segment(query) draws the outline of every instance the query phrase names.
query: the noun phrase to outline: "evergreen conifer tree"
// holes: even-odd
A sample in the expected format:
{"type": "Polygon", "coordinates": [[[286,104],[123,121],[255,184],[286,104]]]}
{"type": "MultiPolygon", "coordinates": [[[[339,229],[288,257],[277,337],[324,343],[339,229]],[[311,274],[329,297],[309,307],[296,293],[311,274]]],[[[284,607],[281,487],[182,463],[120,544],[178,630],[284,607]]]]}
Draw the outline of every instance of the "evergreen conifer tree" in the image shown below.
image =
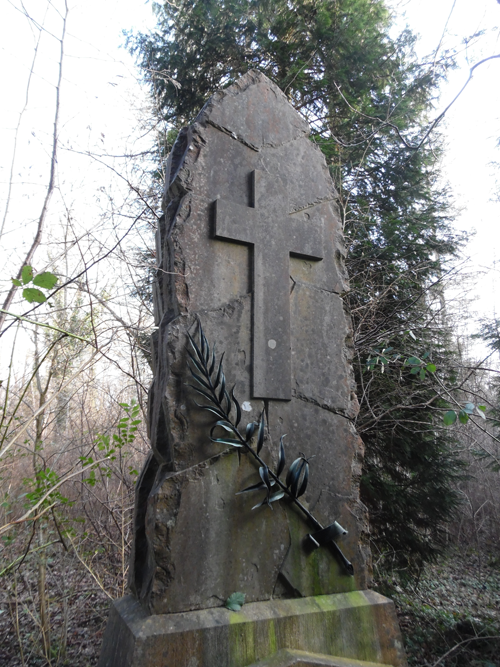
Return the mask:
{"type": "Polygon", "coordinates": [[[395,39],[390,36],[391,16],[383,0],[180,0],[155,5],[158,27],[150,34],[129,35],[129,45],[140,61],[163,119],[175,129],[191,121],[210,95],[252,68],[262,71],[285,92],[294,106],[310,123],[313,140],[322,148],[337,187],[348,250],[347,261],[352,291],[345,297],[353,320],[356,352],[355,368],[360,408],[357,426],[367,448],[361,494],[369,508],[375,548],[392,552],[393,562],[403,567],[424,562],[438,553],[440,529],[459,502],[453,483],[461,476],[461,463],[451,452],[451,435],[441,428],[443,405],[434,379],[437,372],[444,381],[450,373],[450,338],[442,312],[440,282],[462,241],[451,229],[450,199],[446,188],[439,185],[440,142],[436,132],[417,149],[442,81],[453,61],[446,58],[423,66],[417,62],[412,51],[415,37],[407,30],[395,39]]]}

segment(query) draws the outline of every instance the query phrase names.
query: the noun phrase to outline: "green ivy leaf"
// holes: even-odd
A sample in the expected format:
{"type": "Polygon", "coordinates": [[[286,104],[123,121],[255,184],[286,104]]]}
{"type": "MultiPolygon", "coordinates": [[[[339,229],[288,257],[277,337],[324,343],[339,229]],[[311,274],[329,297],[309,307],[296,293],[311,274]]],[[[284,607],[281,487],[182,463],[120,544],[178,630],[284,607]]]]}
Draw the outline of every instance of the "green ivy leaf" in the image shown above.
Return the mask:
{"type": "Polygon", "coordinates": [[[245,602],[245,594],[240,592],[235,592],[228,597],[226,601],[224,606],[228,609],[232,611],[239,611],[245,602]]]}
{"type": "Polygon", "coordinates": [[[426,370],[422,368],[421,370],[420,368],[420,379],[423,380],[425,379],[426,375],[426,370]]]}
{"type": "Polygon", "coordinates": [[[466,403],[464,407],[464,411],[468,414],[472,414],[474,410],[476,404],[469,402],[467,403],[466,403]]]}
{"type": "Polygon", "coordinates": [[[13,284],[18,287],[22,286],[22,282],[20,280],[16,279],[11,279],[13,284]]]}
{"type": "Polygon", "coordinates": [[[33,280],[33,285],[40,287],[51,290],[54,287],[58,280],[57,276],[49,272],[43,272],[43,273],[36,275],[33,280]]]}
{"type": "Polygon", "coordinates": [[[446,412],[443,418],[443,421],[446,426],[452,425],[456,422],[457,416],[456,412],[453,410],[451,410],[446,412]]]}
{"type": "Polygon", "coordinates": [[[460,410],[458,417],[460,421],[462,424],[466,424],[468,422],[469,418],[469,416],[465,410],[460,410]]]}
{"type": "Polygon", "coordinates": [[[33,270],[31,266],[27,265],[23,267],[22,272],[21,279],[22,277],[22,283],[25,284],[29,283],[33,278],[33,270]]]}
{"type": "Polygon", "coordinates": [[[428,363],[426,366],[427,371],[433,373],[437,372],[435,371],[437,370],[435,365],[431,363],[428,363]]]}
{"type": "Polygon", "coordinates": [[[48,299],[39,289],[33,288],[25,288],[23,291],[23,297],[30,303],[36,302],[39,303],[43,303],[48,299]]]}

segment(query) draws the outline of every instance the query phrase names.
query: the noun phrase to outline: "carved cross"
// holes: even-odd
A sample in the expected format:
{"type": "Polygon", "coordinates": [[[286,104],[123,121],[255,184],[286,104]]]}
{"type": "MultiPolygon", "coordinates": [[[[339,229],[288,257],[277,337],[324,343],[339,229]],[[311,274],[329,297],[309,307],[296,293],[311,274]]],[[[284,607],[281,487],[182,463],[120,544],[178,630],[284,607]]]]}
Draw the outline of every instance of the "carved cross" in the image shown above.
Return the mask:
{"type": "Polygon", "coordinates": [[[247,207],[229,201],[218,199],[215,203],[215,235],[217,239],[247,244],[253,247],[253,398],[291,400],[291,346],[290,323],[290,280],[289,255],[315,260],[323,259],[323,235],[321,227],[289,214],[287,193],[280,179],[265,172],[252,171],[253,207],[247,207]]]}

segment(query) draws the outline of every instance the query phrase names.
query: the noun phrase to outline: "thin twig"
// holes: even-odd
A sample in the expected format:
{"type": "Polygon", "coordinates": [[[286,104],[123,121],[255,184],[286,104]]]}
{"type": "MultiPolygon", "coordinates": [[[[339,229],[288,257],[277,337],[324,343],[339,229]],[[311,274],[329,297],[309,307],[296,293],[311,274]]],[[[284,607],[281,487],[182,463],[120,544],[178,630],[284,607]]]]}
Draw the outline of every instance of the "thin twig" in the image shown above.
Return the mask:
{"type": "Polygon", "coordinates": [[[11,448],[23,433],[25,433],[29,426],[31,425],[38,415],[42,413],[52,402],[58,396],[82,373],[85,368],[93,362],[98,353],[97,350],[89,359],[85,361],[71,377],[62,385],[60,389],[56,392],[31,416],[23,427],[16,434],[12,439],[0,452],[0,458],[5,455],[7,451],[11,448]]]}
{"type": "Polygon", "coordinates": [[[431,667],[437,667],[441,662],[458,648],[463,645],[467,644],[474,641],[485,640],[493,640],[500,641],[500,636],[496,635],[497,636],[483,636],[473,637],[462,641],[457,644],[448,651],[436,662],[431,667]]]}
{"type": "MultiPolygon", "coordinates": [[[[60,99],[60,92],[62,79],[64,52],[64,43],[68,10],[67,2],[65,2],[65,13],[63,17],[63,25],[61,38],[59,39],[60,45],[60,50],[58,76],[58,80],[56,86],[56,94],[55,113],[52,137],[52,148],[49,181],[41,212],[38,220],[37,231],[31,246],[17,274],[17,279],[21,280],[23,267],[31,264],[34,255],[41,242],[48,208],[55,186],[55,180],[57,160],[58,137],[59,125],[60,99]]],[[[0,311],[0,332],[4,324],[6,315],[5,312],[8,311],[18,288],[14,283],[10,289],[0,311]]]]}

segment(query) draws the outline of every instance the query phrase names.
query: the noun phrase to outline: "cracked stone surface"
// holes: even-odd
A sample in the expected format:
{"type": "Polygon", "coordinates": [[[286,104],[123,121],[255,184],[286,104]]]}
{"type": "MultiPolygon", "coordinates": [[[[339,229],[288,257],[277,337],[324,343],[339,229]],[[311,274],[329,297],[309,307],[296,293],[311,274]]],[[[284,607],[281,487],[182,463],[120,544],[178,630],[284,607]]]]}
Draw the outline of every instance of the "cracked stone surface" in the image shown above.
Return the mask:
{"type": "MultiPolygon", "coordinates": [[[[149,398],[149,424],[152,452],[138,481],[130,585],[134,594],[152,614],[218,607],[232,592],[242,591],[249,602],[279,597],[307,596],[367,588],[369,572],[367,516],[358,494],[363,448],[352,424],[357,408],[351,365],[352,349],[350,324],[345,315],[341,295],[348,289],[344,265],[345,252],[334,188],[321,152],[309,139],[307,123],[292,108],[281,91],[261,73],[250,72],[232,86],[212,96],[191,126],[181,131],[168,160],[163,216],[157,232],[157,272],[154,287],[155,318],[158,329],[152,340],[154,379],[149,398]],[[257,419],[264,408],[268,427],[262,456],[271,468],[276,464],[280,437],[285,434],[287,467],[301,451],[312,458],[308,490],[301,500],[324,526],[337,520],[350,532],[338,543],[355,568],[354,579],[346,574],[328,547],[311,552],[304,548],[304,536],[313,529],[289,503],[282,500],[273,512],[268,508],[250,509],[262,499],[261,492],[236,496],[238,490],[259,480],[255,462],[210,441],[209,434],[215,419],[196,405],[187,363],[187,332],[196,333],[198,319],[218,353],[224,352],[224,369],[228,384],[244,407],[242,425],[257,419]],[[271,281],[272,267],[254,265],[255,244],[279,243],[279,234],[290,234],[290,229],[322,235],[322,249],[311,256],[291,254],[282,297],[290,328],[272,343],[288,345],[289,369],[282,379],[286,390],[277,398],[275,384],[264,397],[255,391],[255,372],[268,362],[254,341],[262,314],[256,311],[256,270],[271,281]],[[218,201],[230,212],[255,206],[255,173],[269,174],[268,183],[279,183],[268,216],[262,214],[249,242],[216,237],[218,201]]],[[[288,236],[281,245],[289,248],[288,236]]]]}

